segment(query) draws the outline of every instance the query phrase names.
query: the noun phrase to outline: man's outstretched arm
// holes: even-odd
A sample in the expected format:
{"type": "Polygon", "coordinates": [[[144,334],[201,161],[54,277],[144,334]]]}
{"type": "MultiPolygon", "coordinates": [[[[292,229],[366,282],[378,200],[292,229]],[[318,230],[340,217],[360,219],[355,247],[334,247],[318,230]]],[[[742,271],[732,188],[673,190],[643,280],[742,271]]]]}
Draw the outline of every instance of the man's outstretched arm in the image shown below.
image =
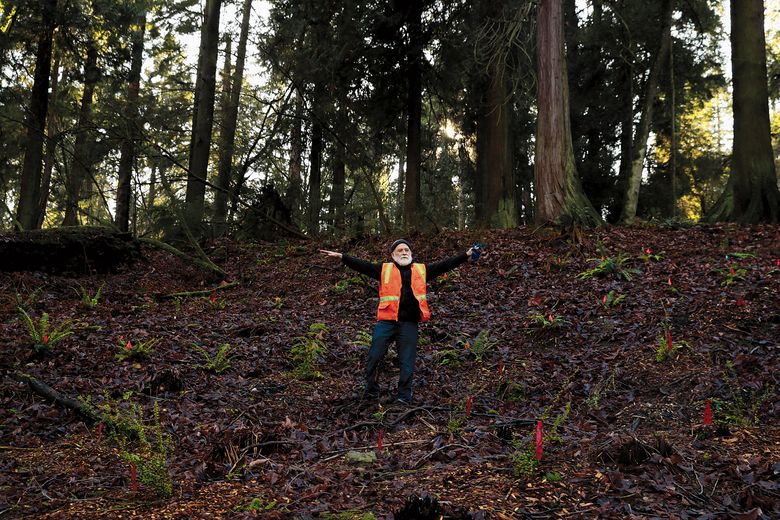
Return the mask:
{"type": "Polygon", "coordinates": [[[471,248],[464,253],[436,262],[430,264],[426,264],[426,276],[428,280],[432,280],[441,275],[453,269],[466,262],[471,255],[472,250],[471,248]]]}
{"type": "Polygon", "coordinates": [[[337,252],[325,250],[320,250],[321,253],[329,257],[338,258],[348,267],[371,278],[378,280],[380,279],[381,271],[381,264],[376,264],[337,252]]]}

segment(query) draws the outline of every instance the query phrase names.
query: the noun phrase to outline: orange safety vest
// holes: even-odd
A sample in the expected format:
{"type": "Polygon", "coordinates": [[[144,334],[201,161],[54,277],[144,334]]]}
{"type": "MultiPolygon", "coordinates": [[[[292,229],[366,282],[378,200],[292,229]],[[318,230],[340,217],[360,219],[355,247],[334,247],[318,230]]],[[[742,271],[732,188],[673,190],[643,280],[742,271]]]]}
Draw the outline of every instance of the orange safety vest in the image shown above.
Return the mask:
{"type": "MultiPolygon", "coordinates": [[[[384,263],[381,272],[379,290],[379,304],[377,314],[377,320],[398,320],[402,282],[400,269],[393,263],[384,263]]],[[[430,321],[430,313],[427,301],[426,270],[425,265],[420,263],[413,263],[411,274],[411,287],[414,295],[418,302],[421,313],[421,321],[430,321]]]]}

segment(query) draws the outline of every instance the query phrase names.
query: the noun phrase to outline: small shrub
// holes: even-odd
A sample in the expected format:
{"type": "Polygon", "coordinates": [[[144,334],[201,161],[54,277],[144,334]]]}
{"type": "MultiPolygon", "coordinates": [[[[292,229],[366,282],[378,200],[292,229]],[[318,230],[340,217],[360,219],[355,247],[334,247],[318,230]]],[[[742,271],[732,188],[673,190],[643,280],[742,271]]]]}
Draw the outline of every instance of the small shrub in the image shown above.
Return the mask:
{"type": "Polygon", "coordinates": [[[741,427],[757,426],[760,422],[760,412],[766,402],[775,395],[775,387],[770,385],[751,388],[742,384],[738,379],[732,361],[727,361],[725,370],[722,375],[730,394],[729,399],[724,400],[718,399],[713,400],[716,414],[716,420],[720,417],[723,422],[741,427]]]}
{"type": "Polygon", "coordinates": [[[230,355],[231,347],[229,343],[223,343],[218,349],[215,355],[212,357],[206,349],[197,345],[194,345],[194,349],[203,356],[204,363],[195,365],[195,368],[202,368],[208,371],[218,374],[226,370],[231,366],[230,355]]]}
{"type": "Polygon", "coordinates": [[[481,362],[488,351],[492,349],[497,343],[496,341],[490,339],[490,333],[489,329],[482,329],[473,340],[469,339],[465,340],[459,340],[458,343],[471,355],[479,362],[481,362]]]}
{"type": "Polygon", "coordinates": [[[618,280],[630,281],[633,275],[641,273],[640,269],[627,267],[627,265],[630,261],[630,257],[623,253],[619,253],[616,257],[606,256],[601,256],[600,259],[592,258],[587,260],[597,262],[596,266],[589,270],[582,272],[577,275],[577,279],[586,280],[595,277],[601,277],[610,276],[618,280]]]}
{"type": "Polygon", "coordinates": [[[561,316],[555,316],[551,313],[546,316],[541,314],[533,313],[528,315],[530,322],[541,329],[554,329],[561,328],[570,323],[561,316]]]}
{"type": "Polygon", "coordinates": [[[223,310],[226,306],[226,300],[223,298],[218,298],[216,295],[216,291],[213,291],[208,300],[210,308],[215,311],[219,310],[223,310]]]}
{"type": "Polygon", "coordinates": [[[528,479],[536,472],[539,462],[536,458],[534,449],[529,447],[524,449],[520,447],[519,443],[515,443],[516,450],[508,456],[513,465],[512,471],[514,476],[521,479],[528,479]]]}
{"type": "Polygon", "coordinates": [[[343,294],[352,286],[363,285],[367,284],[362,276],[358,275],[338,281],[333,287],[333,292],[337,294],[343,294]]]}
{"type": "Polygon", "coordinates": [[[313,323],[305,335],[294,338],[291,353],[292,360],[296,363],[293,373],[298,379],[304,380],[319,379],[323,377],[317,367],[322,357],[328,352],[324,342],[324,336],[331,331],[324,323],[313,323]]]}
{"type": "Polygon", "coordinates": [[[725,279],[721,282],[720,286],[727,286],[738,281],[744,281],[747,276],[747,270],[743,268],[736,268],[732,266],[727,269],[719,269],[718,271],[725,279]]]}
{"type": "Polygon", "coordinates": [[[136,359],[146,359],[153,351],[155,345],[159,342],[159,338],[155,338],[145,341],[136,341],[134,344],[130,339],[125,343],[123,338],[120,338],[118,345],[119,351],[115,356],[115,358],[121,361],[136,359]]]}
{"type": "Polygon", "coordinates": [[[601,301],[603,306],[608,309],[609,308],[618,306],[622,301],[625,297],[625,294],[619,294],[614,291],[616,290],[611,290],[605,295],[604,295],[601,301]]]}
{"type": "Polygon", "coordinates": [[[664,362],[664,361],[677,359],[679,351],[685,348],[690,348],[689,344],[685,341],[673,342],[671,331],[671,326],[667,320],[664,320],[661,324],[661,329],[656,338],[656,353],[655,358],[656,362],[664,362]]]}
{"type": "Polygon", "coordinates": [[[42,313],[40,320],[36,323],[22,307],[18,307],[18,310],[21,315],[33,344],[33,347],[36,353],[41,353],[50,351],[53,345],[68,336],[74,334],[69,325],[69,321],[63,321],[50,330],[49,327],[49,316],[47,312],[42,313]]]}
{"type": "MultiPolygon", "coordinates": [[[[145,424],[142,407],[129,401],[133,392],[126,392],[120,401],[114,401],[106,395],[104,403],[96,407],[102,415],[110,420],[115,426],[109,436],[118,443],[120,457],[128,462],[136,465],[139,481],[163,499],[172,496],[172,480],[167,461],[168,454],[173,445],[169,436],[163,432],[160,420],[159,404],[154,402],[152,424],[145,424]]],[[[91,400],[87,399],[86,404],[91,407],[91,400]]]]}
{"type": "Polygon", "coordinates": [[[40,285],[40,286],[36,288],[25,297],[21,293],[17,291],[15,294],[15,302],[17,307],[22,309],[26,311],[30,311],[37,302],[44,288],[44,285],[40,285]]]}
{"type": "Polygon", "coordinates": [[[354,345],[362,347],[370,347],[373,339],[371,334],[366,331],[362,330],[358,332],[357,337],[353,342],[354,345]]]}
{"type": "Polygon", "coordinates": [[[105,284],[101,284],[96,293],[93,296],[90,291],[79,284],[79,289],[77,292],[80,296],[82,305],[87,308],[92,309],[96,307],[99,303],[100,298],[102,294],[102,290],[105,284]]]}
{"type": "Polygon", "coordinates": [[[665,252],[653,253],[650,248],[646,248],[643,253],[638,256],[637,259],[643,262],[659,262],[663,259],[665,252]]]}
{"type": "Polygon", "coordinates": [[[464,425],[463,420],[459,417],[451,417],[448,422],[447,427],[448,432],[452,434],[457,436],[462,434],[464,430],[464,425]]]}

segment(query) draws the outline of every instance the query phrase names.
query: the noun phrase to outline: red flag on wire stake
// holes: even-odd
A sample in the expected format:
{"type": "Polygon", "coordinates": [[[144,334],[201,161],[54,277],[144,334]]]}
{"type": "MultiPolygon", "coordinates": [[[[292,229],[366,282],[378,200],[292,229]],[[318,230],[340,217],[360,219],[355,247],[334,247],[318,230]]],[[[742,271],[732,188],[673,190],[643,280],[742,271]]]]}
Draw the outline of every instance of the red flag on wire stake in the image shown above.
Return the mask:
{"type": "Polygon", "coordinates": [[[466,417],[469,417],[471,412],[473,400],[473,396],[471,394],[467,399],[465,411],[466,417]]]}
{"type": "Polygon", "coordinates": [[[711,408],[710,400],[706,400],[705,405],[703,420],[704,425],[711,425],[713,424],[713,420],[711,408]]]}
{"type": "Polygon", "coordinates": [[[673,343],[672,339],[671,330],[669,329],[667,329],[667,348],[670,352],[673,348],[673,343]]]}
{"type": "Polygon", "coordinates": [[[137,493],[137,476],[136,465],[135,463],[131,463],[131,484],[133,493],[137,493]]]}
{"type": "Polygon", "coordinates": [[[499,362],[498,372],[499,376],[503,375],[504,371],[504,364],[503,359],[500,359],[499,362]]]}
{"type": "Polygon", "coordinates": [[[98,425],[97,432],[98,437],[102,436],[103,427],[104,427],[103,423],[101,423],[98,425]]]}
{"type": "Polygon", "coordinates": [[[536,434],[535,438],[536,446],[535,456],[537,461],[541,460],[542,456],[543,449],[542,422],[543,421],[539,420],[536,426],[536,434]]]}
{"type": "Polygon", "coordinates": [[[381,453],[383,446],[383,429],[380,429],[379,432],[377,446],[377,451],[381,453]]]}

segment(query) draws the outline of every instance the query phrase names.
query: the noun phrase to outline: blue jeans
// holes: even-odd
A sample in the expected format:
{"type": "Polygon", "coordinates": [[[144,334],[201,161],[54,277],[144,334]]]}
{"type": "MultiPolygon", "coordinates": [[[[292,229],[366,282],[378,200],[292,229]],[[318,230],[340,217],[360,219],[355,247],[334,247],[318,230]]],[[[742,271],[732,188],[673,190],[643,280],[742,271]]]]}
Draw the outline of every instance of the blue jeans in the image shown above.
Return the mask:
{"type": "Polygon", "coordinates": [[[380,390],[378,383],[378,367],[386,354],[389,343],[395,339],[400,365],[400,371],[397,397],[411,402],[412,390],[412,385],[418,337],[418,322],[382,320],[377,322],[373,332],[372,343],[368,353],[365,392],[372,395],[378,394],[380,390]]]}

